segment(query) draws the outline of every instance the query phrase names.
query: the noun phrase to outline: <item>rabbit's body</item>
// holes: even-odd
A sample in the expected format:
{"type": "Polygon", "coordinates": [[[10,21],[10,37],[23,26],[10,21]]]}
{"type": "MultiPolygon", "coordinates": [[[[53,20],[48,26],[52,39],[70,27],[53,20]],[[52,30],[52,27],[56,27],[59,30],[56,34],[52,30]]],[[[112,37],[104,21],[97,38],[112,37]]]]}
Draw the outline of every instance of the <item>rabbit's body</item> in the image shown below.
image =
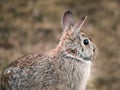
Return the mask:
{"type": "MultiPolygon", "coordinates": [[[[5,90],[80,90],[79,88],[84,88],[86,84],[86,80],[87,80],[89,75],[91,62],[84,63],[80,61],[76,60],[75,60],[72,58],[65,57],[64,53],[60,51],[57,55],[58,56],[51,55],[52,51],[51,53],[44,54],[38,53],[30,54],[21,58],[20,58],[10,65],[9,68],[6,69],[3,74],[4,74],[3,81],[4,85],[8,85],[9,82],[9,86],[4,86],[8,89],[5,90]],[[83,69],[81,72],[81,68],[83,69]],[[31,61],[35,60],[34,61],[34,62],[31,61]],[[11,86],[13,87],[8,87],[11,86]],[[21,63],[22,62],[24,63],[21,63]],[[9,81],[6,81],[7,80],[9,81]]],[[[58,53],[54,51],[52,52],[54,53],[58,53]]],[[[84,89],[80,89],[82,90],[84,89]]]]}
{"type": "MultiPolygon", "coordinates": [[[[64,14],[63,19],[63,29],[66,29],[63,34],[59,43],[58,46],[54,49],[44,53],[40,53],[40,52],[30,54],[22,57],[13,62],[3,71],[1,80],[2,84],[2,89],[5,90],[85,90],[85,87],[89,76],[91,64],[91,61],[94,57],[96,53],[95,54],[95,49],[94,44],[92,44],[89,40],[89,44],[86,40],[84,46],[83,43],[82,43],[87,36],[83,33],[81,32],[75,33],[73,32],[73,28],[68,28],[66,27],[73,23],[70,21],[72,13],[70,11],[66,11],[64,14]],[[75,37],[77,33],[79,36],[75,37]]],[[[81,27],[82,23],[83,23],[85,18],[83,18],[82,17],[81,22],[77,23],[74,28],[81,27]]]]}

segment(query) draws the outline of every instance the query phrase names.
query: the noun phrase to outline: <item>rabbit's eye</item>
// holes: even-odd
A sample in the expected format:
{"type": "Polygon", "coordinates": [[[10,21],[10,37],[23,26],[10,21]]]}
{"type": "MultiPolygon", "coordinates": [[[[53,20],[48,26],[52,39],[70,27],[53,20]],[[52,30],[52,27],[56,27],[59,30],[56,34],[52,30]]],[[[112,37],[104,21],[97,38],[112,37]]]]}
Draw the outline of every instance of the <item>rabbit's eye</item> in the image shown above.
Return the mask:
{"type": "Polygon", "coordinates": [[[89,40],[88,39],[84,39],[83,43],[85,44],[83,45],[88,45],[89,44],[89,40]]]}

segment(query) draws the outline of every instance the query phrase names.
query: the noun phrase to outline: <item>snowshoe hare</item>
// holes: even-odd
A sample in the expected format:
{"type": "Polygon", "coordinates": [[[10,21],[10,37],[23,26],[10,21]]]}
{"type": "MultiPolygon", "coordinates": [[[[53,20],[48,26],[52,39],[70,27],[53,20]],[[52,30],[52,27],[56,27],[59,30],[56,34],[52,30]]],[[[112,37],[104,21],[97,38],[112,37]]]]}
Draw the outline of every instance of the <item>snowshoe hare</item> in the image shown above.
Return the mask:
{"type": "Polygon", "coordinates": [[[63,15],[62,22],[63,35],[62,36],[59,43],[55,49],[42,53],[40,52],[32,53],[17,59],[17,60],[12,62],[11,64],[6,67],[2,73],[1,78],[1,89],[4,90],[85,90],[86,85],[90,72],[91,65],[91,61],[95,58],[96,54],[96,50],[95,46],[92,42],[87,36],[87,35],[82,32],[81,33],[81,28],[86,18],[86,16],[81,18],[75,24],[74,22],[72,13],[70,10],[66,10],[63,15]]]}

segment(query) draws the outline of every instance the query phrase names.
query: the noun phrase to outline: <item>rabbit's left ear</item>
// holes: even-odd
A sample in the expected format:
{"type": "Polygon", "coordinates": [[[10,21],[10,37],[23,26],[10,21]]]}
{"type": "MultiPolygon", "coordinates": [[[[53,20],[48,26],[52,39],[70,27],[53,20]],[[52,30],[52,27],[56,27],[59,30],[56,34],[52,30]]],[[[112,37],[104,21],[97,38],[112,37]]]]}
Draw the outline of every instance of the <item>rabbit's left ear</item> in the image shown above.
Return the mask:
{"type": "Polygon", "coordinates": [[[67,30],[69,28],[74,25],[74,21],[72,12],[70,10],[66,10],[63,15],[63,17],[61,23],[63,30],[67,30]]]}
{"type": "Polygon", "coordinates": [[[88,16],[84,16],[74,24],[73,29],[73,31],[74,29],[76,33],[78,33],[83,25],[87,17],[88,16]]]}

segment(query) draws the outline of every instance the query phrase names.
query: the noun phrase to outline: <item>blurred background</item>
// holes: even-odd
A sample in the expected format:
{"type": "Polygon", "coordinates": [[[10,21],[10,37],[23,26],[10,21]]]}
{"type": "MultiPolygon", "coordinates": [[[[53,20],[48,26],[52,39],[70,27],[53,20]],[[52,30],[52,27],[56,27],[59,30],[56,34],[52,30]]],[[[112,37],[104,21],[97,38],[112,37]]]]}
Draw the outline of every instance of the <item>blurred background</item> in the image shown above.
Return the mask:
{"type": "Polygon", "coordinates": [[[120,90],[120,0],[46,0],[0,0],[0,73],[2,72],[3,68],[13,61],[17,58],[28,53],[38,51],[44,51],[49,50],[55,47],[59,41],[59,39],[62,33],[61,22],[61,18],[63,14],[63,13],[66,9],[70,9],[73,13],[75,17],[76,20],[82,16],[87,15],[88,17],[83,27],[90,37],[92,38],[99,50],[99,53],[97,58],[94,62],[93,60],[92,72],[87,86],[87,90],[120,90]]]}

